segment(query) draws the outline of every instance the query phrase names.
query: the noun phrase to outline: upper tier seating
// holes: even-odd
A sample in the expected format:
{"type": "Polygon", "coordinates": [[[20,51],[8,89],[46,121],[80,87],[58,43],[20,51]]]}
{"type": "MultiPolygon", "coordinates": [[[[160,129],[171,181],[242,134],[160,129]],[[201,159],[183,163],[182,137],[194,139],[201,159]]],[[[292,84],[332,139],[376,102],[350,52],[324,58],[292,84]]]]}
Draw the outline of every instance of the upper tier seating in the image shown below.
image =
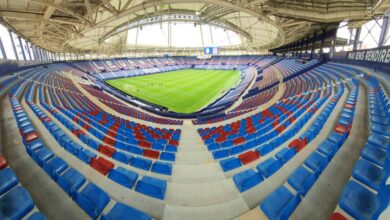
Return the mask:
{"type": "Polygon", "coordinates": [[[88,85],[83,85],[83,88],[102,102],[109,107],[122,114],[147,121],[149,121],[160,124],[165,124],[180,125],[184,122],[182,120],[168,119],[154,116],[138,110],[122,103],[117,100],[103,91],[97,89],[92,86],[88,85]]]}

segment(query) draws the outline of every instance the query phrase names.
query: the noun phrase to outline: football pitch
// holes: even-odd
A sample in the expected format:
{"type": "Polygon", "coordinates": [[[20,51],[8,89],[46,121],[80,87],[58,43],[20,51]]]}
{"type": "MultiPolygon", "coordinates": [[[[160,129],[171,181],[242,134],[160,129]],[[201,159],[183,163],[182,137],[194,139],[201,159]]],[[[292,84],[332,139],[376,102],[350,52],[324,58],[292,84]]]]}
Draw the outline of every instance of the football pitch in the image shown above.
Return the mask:
{"type": "Polygon", "coordinates": [[[138,98],[167,108],[171,111],[182,113],[193,113],[205,107],[219,97],[229,89],[235,86],[240,79],[240,75],[239,71],[233,70],[203,70],[187,69],[185,70],[181,70],[141,76],[108,80],[106,82],[111,86],[128,94],[138,98]]]}

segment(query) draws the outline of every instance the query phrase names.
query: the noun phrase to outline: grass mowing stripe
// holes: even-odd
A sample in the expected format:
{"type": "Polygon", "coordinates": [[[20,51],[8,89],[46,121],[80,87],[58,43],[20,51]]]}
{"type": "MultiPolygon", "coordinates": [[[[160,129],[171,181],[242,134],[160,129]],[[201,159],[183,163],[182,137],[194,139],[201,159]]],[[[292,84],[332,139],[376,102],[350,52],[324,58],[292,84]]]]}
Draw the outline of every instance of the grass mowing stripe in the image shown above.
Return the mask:
{"type": "Polygon", "coordinates": [[[191,113],[199,110],[220,96],[222,92],[234,86],[239,79],[239,71],[219,70],[182,70],[149,75],[118,79],[105,81],[112,86],[126,93],[156,104],[167,107],[169,110],[181,113],[191,113]]]}

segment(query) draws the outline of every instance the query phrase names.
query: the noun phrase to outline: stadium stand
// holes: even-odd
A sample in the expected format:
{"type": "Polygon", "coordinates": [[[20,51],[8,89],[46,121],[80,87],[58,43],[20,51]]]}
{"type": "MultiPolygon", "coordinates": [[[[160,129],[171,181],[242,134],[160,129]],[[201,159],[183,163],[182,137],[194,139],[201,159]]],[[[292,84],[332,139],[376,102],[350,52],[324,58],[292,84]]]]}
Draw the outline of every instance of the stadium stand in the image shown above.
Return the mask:
{"type": "Polygon", "coordinates": [[[189,219],[245,220],[254,219],[284,220],[288,219],[371,220],[389,219],[390,213],[390,21],[390,7],[387,1],[278,1],[274,0],[256,1],[144,1],[140,0],[68,1],[5,1],[0,4],[0,220],[91,219],[108,220],[131,219],[189,219]]]}

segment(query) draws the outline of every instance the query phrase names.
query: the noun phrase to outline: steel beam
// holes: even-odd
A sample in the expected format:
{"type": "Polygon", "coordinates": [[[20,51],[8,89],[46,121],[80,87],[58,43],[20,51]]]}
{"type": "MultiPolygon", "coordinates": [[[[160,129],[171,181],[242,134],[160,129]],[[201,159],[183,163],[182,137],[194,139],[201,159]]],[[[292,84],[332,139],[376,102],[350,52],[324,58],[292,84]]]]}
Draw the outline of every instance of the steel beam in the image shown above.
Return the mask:
{"type": "Polygon", "coordinates": [[[22,41],[20,36],[18,36],[18,39],[22,53],[24,61],[25,60],[26,62],[26,56],[23,46],[22,41]]]}
{"type": "Polygon", "coordinates": [[[12,42],[13,50],[17,61],[18,60],[19,62],[19,59],[15,45],[15,44],[12,34],[11,30],[8,30],[11,40],[11,44],[12,42]]]}
{"type": "Polygon", "coordinates": [[[6,60],[7,59],[7,55],[5,51],[4,46],[2,42],[1,35],[0,37],[0,49],[4,60],[6,60]]]}

